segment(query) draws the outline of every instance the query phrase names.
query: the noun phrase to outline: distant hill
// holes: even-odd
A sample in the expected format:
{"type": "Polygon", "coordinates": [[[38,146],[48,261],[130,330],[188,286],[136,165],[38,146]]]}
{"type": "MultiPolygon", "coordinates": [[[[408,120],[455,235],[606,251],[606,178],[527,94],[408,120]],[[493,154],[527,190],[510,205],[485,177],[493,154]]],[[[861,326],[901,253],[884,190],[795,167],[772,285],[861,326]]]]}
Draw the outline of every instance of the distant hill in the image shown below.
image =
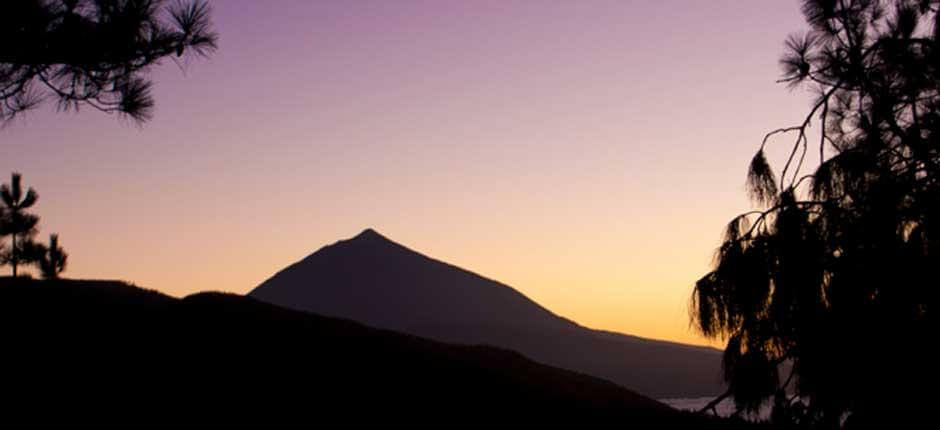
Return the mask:
{"type": "Polygon", "coordinates": [[[202,293],[178,299],[118,282],[92,281],[38,281],[0,277],[0,325],[3,333],[2,386],[8,397],[0,406],[7,417],[27,407],[40,409],[30,420],[103,421],[125,415],[135,424],[162,422],[170,417],[185,418],[185,422],[229,423],[306,424],[383,422],[425,427],[465,424],[560,422],[577,423],[619,423],[631,428],[726,428],[733,422],[684,414],[604,380],[535,363],[516,353],[492,347],[453,345],[368,327],[355,322],[288,310],[243,296],[219,293],[202,293]]]}
{"type": "Polygon", "coordinates": [[[250,292],[248,296],[285,307],[355,320],[371,326],[400,331],[443,341],[467,344],[488,344],[515,350],[539,362],[581,372],[609,380],[648,396],[659,398],[719,395],[724,389],[720,381],[720,350],[647,339],[616,333],[589,329],[556,315],[510,287],[460,268],[422,255],[367,229],[355,237],[323,248],[279,272],[250,292]]]}

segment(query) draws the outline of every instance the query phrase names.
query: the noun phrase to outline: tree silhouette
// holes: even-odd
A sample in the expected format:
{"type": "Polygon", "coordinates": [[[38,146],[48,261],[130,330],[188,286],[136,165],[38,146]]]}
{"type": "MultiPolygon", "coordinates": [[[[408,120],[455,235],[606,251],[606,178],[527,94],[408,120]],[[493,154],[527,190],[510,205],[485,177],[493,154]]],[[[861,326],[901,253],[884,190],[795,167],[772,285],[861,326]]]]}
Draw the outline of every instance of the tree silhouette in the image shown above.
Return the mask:
{"type": "Polygon", "coordinates": [[[17,266],[23,263],[34,261],[37,249],[31,239],[35,233],[39,217],[25,211],[34,205],[38,199],[38,194],[31,186],[24,195],[21,183],[21,175],[13,172],[10,184],[0,185],[0,196],[5,207],[4,213],[0,221],[0,236],[10,235],[12,239],[11,247],[0,256],[0,262],[12,265],[13,277],[17,277],[17,266]]]}
{"type": "MultiPolygon", "coordinates": [[[[5,256],[7,255],[6,244],[2,242],[0,242],[0,266],[6,264],[5,261],[6,257],[5,256]]],[[[3,216],[3,212],[1,209],[0,211],[0,218],[1,220],[3,216]]]]}
{"type": "Polygon", "coordinates": [[[739,410],[754,411],[763,403],[773,401],[775,421],[822,428],[877,426],[909,414],[927,414],[927,409],[904,411],[901,401],[888,399],[894,395],[910,403],[929,398],[924,376],[932,373],[925,344],[936,337],[932,317],[937,300],[940,241],[940,145],[940,18],[937,0],[804,0],[801,8],[812,30],[786,40],[782,81],[791,87],[804,86],[813,89],[817,99],[802,123],[768,132],[751,163],[746,181],[750,195],[763,208],[736,216],[728,225],[712,271],[695,283],[691,312],[696,326],[705,336],[726,339],[724,375],[739,410]],[[787,160],[777,176],[765,157],[764,148],[787,134],[794,136],[787,160]],[[818,161],[810,173],[807,165],[818,151],[818,161]],[[778,373],[784,363],[792,364],[788,373],[778,373]]]}
{"type": "Polygon", "coordinates": [[[209,5],[201,0],[185,1],[179,0],[167,7],[165,0],[13,0],[0,5],[0,69],[0,120],[7,121],[22,112],[36,106],[48,95],[56,97],[59,110],[77,109],[81,106],[89,106],[105,112],[119,112],[141,123],[151,117],[154,103],[151,93],[151,82],[143,77],[150,67],[167,57],[173,58],[189,54],[204,56],[216,49],[217,35],[211,30],[209,5]]]}
{"type": "Polygon", "coordinates": [[[58,234],[51,234],[49,240],[49,247],[42,247],[42,253],[41,257],[38,261],[43,278],[48,279],[54,279],[58,278],[59,274],[65,270],[68,255],[58,243],[58,234]]]}

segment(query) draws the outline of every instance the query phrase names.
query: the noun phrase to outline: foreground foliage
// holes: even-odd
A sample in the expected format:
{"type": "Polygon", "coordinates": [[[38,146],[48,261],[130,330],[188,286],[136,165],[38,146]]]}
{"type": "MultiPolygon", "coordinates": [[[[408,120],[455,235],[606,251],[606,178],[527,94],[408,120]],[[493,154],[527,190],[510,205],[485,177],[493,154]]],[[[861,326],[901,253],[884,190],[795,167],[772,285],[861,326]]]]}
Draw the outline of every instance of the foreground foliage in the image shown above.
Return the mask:
{"type": "Polygon", "coordinates": [[[933,320],[936,306],[940,245],[940,145],[940,28],[936,1],[804,0],[803,12],[812,30],[787,40],[788,51],[781,60],[787,85],[812,87],[818,97],[803,123],[770,132],[750,164],[747,183],[751,196],[763,209],[739,215],[729,223],[713,270],[698,281],[693,294],[693,314],[697,327],[707,336],[727,339],[723,370],[738,408],[754,412],[762,403],[773,402],[775,421],[803,427],[824,428],[878,426],[895,417],[927,413],[918,396],[926,397],[926,376],[932,373],[925,344],[934,337],[933,320]],[[793,136],[790,156],[777,175],[766,158],[764,148],[787,136],[793,136]],[[781,364],[790,364],[788,372],[780,374],[781,364]]]}
{"type": "Polygon", "coordinates": [[[186,54],[205,56],[215,50],[217,36],[211,29],[209,4],[201,0],[168,2],[164,0],[11,0],[0,5],[0,65],[0,120],[8,120],[20,113],[36,106],[50,95],[55,98],[61,110],[77,109],[85,105],[105,112],[121,113],[139,122],[147,121],[152,115],[154,101],[151,92],[151,83],[146,77],[148,70],[162,59],[180,57],[186,54]]]}

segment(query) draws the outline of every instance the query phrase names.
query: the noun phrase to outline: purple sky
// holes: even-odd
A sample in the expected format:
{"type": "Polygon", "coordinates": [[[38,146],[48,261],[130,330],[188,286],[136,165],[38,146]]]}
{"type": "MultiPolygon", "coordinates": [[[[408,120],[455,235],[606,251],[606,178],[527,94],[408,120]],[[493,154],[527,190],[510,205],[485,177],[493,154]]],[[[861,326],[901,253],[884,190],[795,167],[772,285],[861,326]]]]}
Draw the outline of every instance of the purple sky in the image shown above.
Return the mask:
{"type": "Polygon", "coordinates": [[[39,192],[42,235],[57,231],[70,257],[69,277],[118,278],[178,296],[205,289],[245,293],[276,271],[324,245],[371,227],[407,246],[509,284],[558,313],[589,326],[688,342],[705,342],[688,331],[687,302],[693,282],[706,272],[724,224],[735,214],[750,207],[742,190],[747,164],[767,130],[802,120],[810,98],[775,83],[784,37],[805,28],[796,1],[276,1],[225,0],[212,2],[221,49],[208,60],[191,62],[183,71],[170,61],[153,70],[157,102],[156,118],[142,127],[98,112],[58,113],[48,104],[0,131],[0,175],[19,170],[39,192]]]}

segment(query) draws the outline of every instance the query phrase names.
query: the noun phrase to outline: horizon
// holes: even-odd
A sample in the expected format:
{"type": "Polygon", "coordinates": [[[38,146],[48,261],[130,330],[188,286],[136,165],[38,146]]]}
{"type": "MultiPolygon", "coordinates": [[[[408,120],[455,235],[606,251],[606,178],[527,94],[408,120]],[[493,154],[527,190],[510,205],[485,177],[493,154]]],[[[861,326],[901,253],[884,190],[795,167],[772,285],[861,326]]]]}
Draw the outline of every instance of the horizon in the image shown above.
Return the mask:
{"type": "MultiPolygon", "coordinates": [[[[467,272],[480,278],[491,281],[516,291],[536,305],[541,307],[543,306],[512,286],[504,283],[468,268],[460,267],[426,254],[405,244],[399,242],[370,227],[364,229],[355,235],[326,244],[310,254],[288,265],[283,269],[273,274],[259,285],[263,285],[282,273],[289,270],[326,250],[338,245],[361,240],[369,240],[374,237],[378,239],[429,259],[453,267],[459,271],[467,272]]],[[[573,322],[578,325],[592,330],[607,331],[601,328],[586,326],[563,315],[559,314],[551,309],[544,309],[556,317],[573,322]]],[[[646,340],[672,342],[667,340],[648,338],[627,333],[620,333],[646,340]]],[[[245,295],[253,295],[258,290],[254,289],[245,295]]],[[[690,345],[694,346],[700,346],[713,347],[713,345],[690,345]]],[[[389,286],[396,286],[393,282],[389,286]]],[[[267,302],[269,300],[258,299],[267,302]]],[[[289,305],[284,307],[291,308],[289,305]]]]}
{"type": "Polygon", "coordinates": [[[369,228],[417,252],[506,284],[554,313],[588,327],[658,340],[717,346],[689,330],[688,303],[694,282],[708,271],[724,226],[733,216],[752,207],[743,189],[747,164],[766,132],[803,118],[810,96],[776,83],[785,37],[806,28],[798,2],[665,2],[657,4],[605,0],[586,4],[481,1],[472,3],[411,1],[398,3],[286,2],[274,6],[240,0],[211,3],[221,46],[210,58],[180,67],[169,61],[153,69],[156,116],[142,127],[90,109],[63,114],[47,103],[0,130],[0,175],[22,172],[24,185],[38,190],[41,237],[57,232],[71,259],[65,278],[118,279],[178,297],[211,289],[244,294],[278,271],[323,247],[369,228]]]}

